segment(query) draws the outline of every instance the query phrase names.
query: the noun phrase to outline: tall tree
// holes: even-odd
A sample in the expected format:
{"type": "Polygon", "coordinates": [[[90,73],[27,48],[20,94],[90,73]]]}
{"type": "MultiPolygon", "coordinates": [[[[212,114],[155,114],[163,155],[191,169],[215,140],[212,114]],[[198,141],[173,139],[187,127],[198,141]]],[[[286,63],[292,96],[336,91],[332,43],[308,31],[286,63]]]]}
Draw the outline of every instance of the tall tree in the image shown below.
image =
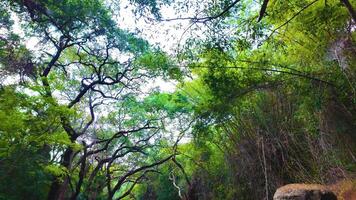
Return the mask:
{"type": "MultiPolygon", "coordinates": [[[[147,173],[154,172],[154,168],[171,159],[174,153],[168,150],[164,153],[157,154],[157,149],[167,147],[162,138],[167,116],[164,110],[146,110],[143,102],[147,95],[145,84],[159,76],[164,78],[179,77],[179,71],[166,55],[158,49],[152,48],[146,41],[127,31],[120,29],[113,19],[105,2],[100,0],[51,1],[17,0],[1,2],[2,9],[9,9],[20,18],[20,22],[25,26],[26,36],[37,38],[41,47],[38,51],[33,50],[33,57],[26,59],[26,63],[12,64],[1,62],[4,71],[13,71],[28,64],[32,64],[31,73],[26,73],[25,82],[20,86],[15,84],[12,86],[19,89],[16,93],[22,94],[29,90],[29,96],[43,103],[34,101],[17,108],[28,112],[34,121],[36,118],[41,126],[32,131],[27,130],[36,124],[26,123],[21,131],[26,137],[33,138],[34,151],[45,156],[42,160],[34,158],[43,168],[42,172],[50,172],[53,176],[48,192],[47,199],[78,199],[80,195],[93,200],[104,194],[109,199],[121,199],[128,195],[132,189],[147,173]],[[35,104],[35,108],[29,107],[35,104]],[[36,135],[35,130],[39,131],[36,135]]],[[[158,17],[156,4],[134,1],[138,6],[151,8],[158,17]]],[[[16,142],[14,135],[9,135],[6,144],[6,151],[13,147],[10,143],[16,142]]],[[[9,25],[8,16],[3,16],[4,25],[9,25]]],[[[10,55],[11,47],[0,52],[10,55]]],[[[2,38],[6,46],[11,41],[6,38],[2,38]]],[[[4,129],[0,130],[8,135],[10,130],[4,129]]],[[[18,143],[24,145],[31,141],[23,141],[18,143]]],[[[16,159],[12,155],[7,154],[8,158],[16,159]]],[[[19,111],[19,115],[27,114],[23,111],[19,111]]],[[[6,83],[3,87],[10,87],[6,83]]]]}

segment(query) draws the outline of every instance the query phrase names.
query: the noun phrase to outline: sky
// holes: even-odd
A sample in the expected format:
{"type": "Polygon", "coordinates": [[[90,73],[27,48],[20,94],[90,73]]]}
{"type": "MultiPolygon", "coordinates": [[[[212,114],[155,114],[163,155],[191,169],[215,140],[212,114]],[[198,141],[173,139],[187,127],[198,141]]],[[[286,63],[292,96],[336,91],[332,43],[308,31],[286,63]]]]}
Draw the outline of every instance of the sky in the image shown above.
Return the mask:
{"type": "MultiPolygon", "coordinates": [[[[151,22],[143,17],[135,21],[135,16],[132,11],[136,8],[127,0],[121,0],[120,3],[121,8],[118,12],[119,16],[116,17],[116,20],[120,28],[129,30],[134,32],[138,29],[141,31],[140,36],[147,40],[152,44],[158,45],[163,49],[168,52],[174,53],[172,52],[178,47],[179,43],[182,45],[189,36],[185,30],[190,25],[190,21],[188,20],[163,21],[159,22],[151,22]]],[[[160,10],[163,19],[170,19],[178,17],[180,13],[177,13],[175,9],[172,5],[170,6],[162,6],[160,10]]],[[[195,15],[193,9],[187,9],[189,10],[183,14],[190,17],[195,15]]],[[[152,16],[147,16],[150,18],[152,16]]]]}
{"type": "MultiPolygon", "coordinates": [[[[137,20],[133,12],[135,8],[128,0],[121,0],[120,3],[120,7],[118,15],[115,15],[117,23],[120,28],[135,32],[139,31],[139,36],[146,40],[151,44],[160,48],[166,52],[174,58],[181,47],[191,35],[189,31],[192,23],[188,20],[183,20],[163,21],[159,22],[149,21],[145,18],[141,18],[137,20]]],[[[174,92],[176,88],[177,82],[172,81],[168,81],[160,79],[157,79],[148,84],[147,89],[151,87],[159,87],[161,91],[168,92],[174,92]]],[[[163,19],[171,19],[179,17],[181,13],[177,13],[173,6],[171,5],[169,6],[162,6],[160,10],[163,19]]],[[[184,16],[195,16],[196,14],[192,8],[188,8],[184,13],[184,16]]],[[[194,0],[189,0],[194,4],[199,3],[198,1],[194,0]]]]}

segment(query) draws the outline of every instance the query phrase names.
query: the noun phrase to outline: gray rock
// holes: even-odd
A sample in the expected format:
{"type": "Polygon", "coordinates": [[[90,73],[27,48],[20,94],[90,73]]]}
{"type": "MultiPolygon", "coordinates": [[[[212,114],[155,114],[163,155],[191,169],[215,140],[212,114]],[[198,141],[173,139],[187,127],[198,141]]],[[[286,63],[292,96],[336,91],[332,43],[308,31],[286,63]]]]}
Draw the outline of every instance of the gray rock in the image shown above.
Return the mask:
{"type": "Polygon", "coordinates": [[[278,188],[274,195],[273,200],[337,200],[337,198],[335,194],[325,186],[314,184],[290,184],[282,187],[278,188]]]}

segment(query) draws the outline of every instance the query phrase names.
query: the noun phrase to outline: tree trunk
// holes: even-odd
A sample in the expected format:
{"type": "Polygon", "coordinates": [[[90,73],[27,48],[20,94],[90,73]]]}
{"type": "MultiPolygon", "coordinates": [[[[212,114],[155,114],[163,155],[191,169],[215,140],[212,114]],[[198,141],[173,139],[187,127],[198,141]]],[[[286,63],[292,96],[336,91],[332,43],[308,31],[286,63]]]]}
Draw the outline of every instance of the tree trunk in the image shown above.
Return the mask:
{"type": "MultiPolygon", "coordinates": [[[[67,176],[65,176],[64,181],[62,181],[57,177],[55,177],[55,179],[52,183],[50,189],[47,199],[50,200],[64,200],[66,197],[66,192],[69,184],[69,180],[67,176]]],[[[73,150],[70,148],[68,148],[63,155],[63,160],[62,158],[61,166],[62,166],[69,170],[71,165],[72,160],[73,150]]]]}
{"type": "Polygon", "coordinates": [[[356,24],[356,13],[354,9],[352,7],[351,2],[350,4],[349,0],[341,0],[341,1],[347,8],[350,14],[353,19],[353,20],[356,24]]]}

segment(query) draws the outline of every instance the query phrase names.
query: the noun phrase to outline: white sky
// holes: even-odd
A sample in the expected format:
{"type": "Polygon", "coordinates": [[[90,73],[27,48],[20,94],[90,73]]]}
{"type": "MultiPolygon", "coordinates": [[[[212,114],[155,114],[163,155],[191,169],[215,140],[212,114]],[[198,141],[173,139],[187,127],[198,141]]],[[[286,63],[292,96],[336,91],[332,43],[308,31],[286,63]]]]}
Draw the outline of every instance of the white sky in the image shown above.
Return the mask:
{"type": "MultiPolygon", "coordinates": [[[[178,42],[184,43],[185,39],[190,35],[186,34],[183,34],[185,30],[191,23],[187,20],[174,21],[154,23],[155,22],[149,22],[143,18],[136,21],[132,10],[136,9],[130,4],[128,0],[124,0],[120,2],[122,8],[124,8],[119,10],[119,16],[117,16],[117,22],[121,29],[126,29],[132,31],[139,29],[141,32],[140,36],[147,40],[152,44],[156,44],[166,51],[171,52],[179,46],[178,42]]],[[[175,10],[172,6],[162,6],[160,12],[165,20],[166,19],[178,17],[175,10]]],[[[193,9],[184,14],[188,16],[193,16],[194,14],[193,9]]]]}
{"type": "MultiPolygon", "coordinates": [[[[185,31],[190,25],[189,20],[185,20],[162,22],[149,22],[143,18],[136,20],[135,16],[132,11],[134,10],[134,6],[132,6],[128,0],[124,0],[120,2],[120,7],[125,9],[119,9],[119,15],[116,20],[120,28],[128,30],[134,32],[138,29],[140,31],[139,35],[153,45],[158,46],[166,52],[170,54],[171,56],[175,56],[175,53],[180,46],[183,45],[186,40],[189,36],[189,33],[185,31]]],[[[177,83],[172,81],[167,81],[160,79],[152,81],[146,88],[155,87],[159,87],[161,91],[170,92],[174,92],[177,83]]],[[[177,13],[172,6],[163,6],[160,11],[164,19],[169,19],[177,17],[177,13]]],[[[191,9],[184,15],[189,16],[193,16],[195,15],[194,11],[191,9]]]]}

